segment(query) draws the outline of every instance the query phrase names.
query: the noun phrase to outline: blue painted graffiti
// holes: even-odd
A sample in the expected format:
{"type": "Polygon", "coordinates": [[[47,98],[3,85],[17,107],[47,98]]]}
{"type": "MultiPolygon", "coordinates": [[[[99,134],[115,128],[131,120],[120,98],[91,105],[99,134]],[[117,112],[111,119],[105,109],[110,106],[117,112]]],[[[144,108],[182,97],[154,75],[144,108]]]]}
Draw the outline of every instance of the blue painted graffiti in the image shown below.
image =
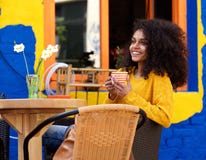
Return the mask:
{"type": "Polygon", "coordinates": [[[25,76],[26,78],[26,68],[23,56],[21,53],[18,53],[14,52],[14,42],[18,43],[16,44],[23,43],[25,46],[25,51],[24,49],[25,54],[28,64],[29,72],[30,74],[34,73],[35,52],[35,48],[36,40],[34,33],[31,26],[25,26],[20,24],[18,25],[9,25],[5,27],[0,29],[0,73],[1,71],[0,78],[0,90],[4,92],[8,95],[8,98],[22,98],[27,97],[28,93],[27,90],[26,81],[25,76]]]}

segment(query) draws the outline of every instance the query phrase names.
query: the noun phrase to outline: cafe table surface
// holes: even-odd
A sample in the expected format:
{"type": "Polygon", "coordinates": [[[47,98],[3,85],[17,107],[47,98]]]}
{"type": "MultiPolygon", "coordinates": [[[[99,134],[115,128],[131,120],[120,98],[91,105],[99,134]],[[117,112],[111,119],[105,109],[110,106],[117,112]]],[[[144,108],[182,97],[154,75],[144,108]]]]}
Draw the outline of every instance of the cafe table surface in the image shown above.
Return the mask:
{"type": "MultiPolygon", "coordinates": [[[[79,107],[84,106],[87,104],[85,99],[80,99],[46,98],[37,98],[35,99],[0,99],[0,114],[2,118],[6,120],[9,124],[11,126],[18,132],[18,160],[22,160],[24,159],[23,154],[23,143],[24,139],[28,133],[33,130],[36,126],[44,120],[55,114],[62,112],[63,112],[68,109],[73,109],[79,107]]],[[[41,160],[42,158],[42,136],[46,130],[47,128],[48,130],[49,125],[43,129],[34,137],[30,140],[29,145],[29,152],[30,160],[41,160]]]]}

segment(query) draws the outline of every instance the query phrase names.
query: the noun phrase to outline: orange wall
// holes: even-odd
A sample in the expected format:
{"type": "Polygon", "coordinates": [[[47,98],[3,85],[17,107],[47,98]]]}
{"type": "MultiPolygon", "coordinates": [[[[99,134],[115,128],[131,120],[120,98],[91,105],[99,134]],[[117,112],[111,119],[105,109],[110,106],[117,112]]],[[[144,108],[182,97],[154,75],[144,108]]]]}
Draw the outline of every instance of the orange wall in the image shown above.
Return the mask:
{"type": "MultiPolygon", "coordinates": [[[[55,4],[54,0],[45,0],[43,1],[44,5],[44,46],[45,48],[50,44],[54,45],[55,43],[55,4]]],[[[55,62],[55,55],[54,55],[48,59],[45,63],[45,69],[49,66],[55,62]]]]}

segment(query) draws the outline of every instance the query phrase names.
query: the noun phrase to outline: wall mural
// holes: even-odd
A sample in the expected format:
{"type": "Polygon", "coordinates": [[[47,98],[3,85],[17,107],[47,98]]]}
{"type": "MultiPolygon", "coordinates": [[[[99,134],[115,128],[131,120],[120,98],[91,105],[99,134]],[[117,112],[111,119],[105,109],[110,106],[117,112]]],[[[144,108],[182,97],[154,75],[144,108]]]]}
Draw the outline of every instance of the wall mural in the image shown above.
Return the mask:
{"type": "Polygon", "coordinates": [[[14,44],[17,43],[17,44],[22,43],[25,45],[25,56],[27,60],[28,64],[29,73],[34,73],[35,52],[35,48],[36,40],[34,33],[31,26],[25,26],[20,24],[18,25],[9,25],[1,29],[0,30],[0,58],[0,70],[1,72],[0,77],[1,81],[0,85],[1,91],[5,92],[9,98],[12,98],[27,97],[26,76],[27,73],[23,55],[24,54],[20,53],[14,52],[14,44]]]}

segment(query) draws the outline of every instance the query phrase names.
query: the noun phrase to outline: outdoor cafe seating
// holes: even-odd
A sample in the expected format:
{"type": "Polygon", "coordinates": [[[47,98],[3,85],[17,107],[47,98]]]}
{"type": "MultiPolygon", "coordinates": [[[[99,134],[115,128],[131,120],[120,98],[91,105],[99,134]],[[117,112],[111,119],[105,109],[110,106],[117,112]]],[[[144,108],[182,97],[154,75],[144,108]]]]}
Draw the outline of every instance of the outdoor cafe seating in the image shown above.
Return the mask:
{"type": "Polygon", "coordinates": [[[88,91],[94,91],[97,93],[96,100],[96,104],[100,103],[99,102],[99,94],[100,90],[105,90],[104,85],[105,82],[108,77],[110,76],[111,72],[117,71],[116,69],[112,69],[92,68],[90,67],[86,68],[75,68],[70,64],[66,67],[59,67],[57,70],[57,77],[56,90],[56,94],[70,95],[71,91],[75,91],[75,98],[77,98],[77,91],[82,90],[86,91],[86,100],[88,100],[88,91]]]}
{"type": "Polygon", "coordinates": [[[29,146],[28,148],[30,139],[34,136],[40,131],[47,125],[55,121],[65,117],[78,114],[76,118],[76,130],[73,157],[73,159],[106,160],[110,159],[115,160],[123,159],[125,160],[129,160],[131,153],[133,141],[136,131],[138,134],[138,130],[143,124],[146,119],[146,115],[144,111],[135,106],[124,104],[101,104],[97,105],[89,106],[84,106],[74,110],[61,113],[53,116],[47,119],[41,123],[29,133],[26,137],[24,141],[24,160],[29,160],[30,155],[29,146]]]}
{"type": "MultiPolygon", "coordinates": [[[[57,70],[57,82],[56,80],[57,88],[57,96],[62,94],[66,96],[70,94],[71,90],[73,90],[77,93],[80,89],[86,90],[86,101],[88,97],[88,92],[91,89],[97,92],[97,98],[99,97],[98,92],[104,87],[104,83],[106,79],[112,72],[117,70],[111,69],[106,69],[84,68],[72,68],[72,64],[67,67],[62,67],[57,70]]],[[[133,151],[134,155],[133,159],[138,159],[136,157],[145,156],[141,154],[146,150],[150,150],[154,151],[154,155],[151,155],[151,157],[158,157],[158,149],[161,135],[162,127],[158,125],[152,124],[155,123],[147,119],[144,120],[144,124],[140,129],[139,127],[131,129],[135,133],[130,135],[131,137],[129,146],[127,143],[128,149],[126,153],[133,151]],[[146,140],[140,138],[146,134],[154,134],[147,136],[152,138],[146,140]],[[141,148],[137,145],[143,143],[145,147],[141,148]],[[154,129],[157,132],[150,132],[154,129]]],[[[74,123],[72,120],[69,124],[65,124],[64,118],[71,114],[81,114],[81,107],[76,110],[65,112],[58,114],[51,118],[47,119],[41,123],[33,130],[28,134],[24,142],[24,146],[28,145],[28,141],[42,128],[49,123],[60,123],[57,125],[70,125],[74,123]]],[[[100,128],[106,127],[109,119],[104,115],[105,118],[100,118],[100,126],[97,130],[102,129],[100,128]],[[106,120],[106,122],[102,121],[106,120]]],[[[24,156],[29,157],[29,151],[24,147],[24,156]]],[[[142,120],[140,117],[145,117],[144,112],[143,115],[136,119],[136,123],[142,120]]],[[[110,126],[116,126],[117,122],[115,116],[108,116],[114,118],[116,123],[110,126]]],[[[116,110],[119,105],[114,103],[112,106],[116,110]]],[[[101,107],[102,105],[98,103],[98,99],[96,103],[97,103],[94,107],[101,107]]],[[[49,160],[49,158],[45,153],[45,160],[49,160]]],[[[136,106],[135,107],[139,110],[135,112],[141,111],[140,113],[142,114],[142,111],[136,106]]],[[[120,126],[126,126],[122,121],[120,126]]],[[[125,127],[124,131],[128,131],[129,129],[125,127]]],[[[96,117],[96,113],[90,117],[96,117]]],[[[99,112],[97,117],[101,117],[99,112]]],[[[102,106],[111,106],[107,104],[102,106]]],[[[85,108],[89,110],[90,106],[85,108]]],[[[138,123],[134,126],[139,126],[138,123]]],[[[105,140],[110,138],[104,138],[105,140]]],[[[6,156],[3,153],[2,156],[6,156]]],[[[129,106],[125,104],[124,106],[129,106]]],[[[95,130],[94,128],[90,130],[95,130]]],[[[7,138],[9,135],[7,133],[7,138]]],[[[74,154],[79,154],[78,152],[74,154]]],[[[110,135],[110,133],[106,133],[110,135]]],[[[80,123],[82,122],[77,122],[80,123]]],[[[85,135],[80,135],[83,136],[85,135]]],[[[76,138],[79,139],[81,138],[76,138]]],[[[95,140],[98,141],[100,140],[95,140]]]]}

